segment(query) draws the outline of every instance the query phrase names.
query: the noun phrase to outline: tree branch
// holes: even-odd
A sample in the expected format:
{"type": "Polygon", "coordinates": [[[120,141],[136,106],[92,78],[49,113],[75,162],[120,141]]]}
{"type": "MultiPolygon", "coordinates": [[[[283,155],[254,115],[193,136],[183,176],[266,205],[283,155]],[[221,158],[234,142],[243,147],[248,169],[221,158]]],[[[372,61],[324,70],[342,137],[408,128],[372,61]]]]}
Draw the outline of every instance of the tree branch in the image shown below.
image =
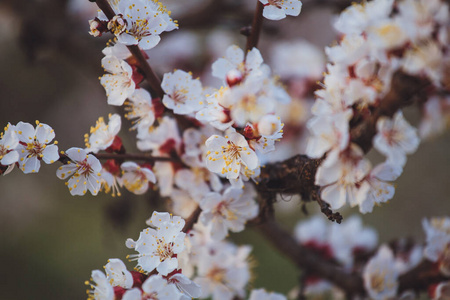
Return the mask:
{"type": "Polygon", "coordinates": [[[365,292],[362,278],[358,275],[345,272],[342,268],[332,261],[327,261],[313,250],[299,245],[295,239],[290,234],[280,227],[272,218],[256,226],[257,228],[264,237],[281,253],[290,259],[300,268],[311,275],[315,275],[328,280],[345,291],[354,295],[363,295],[365,292]]]}
{"type": "Polygon", "coordinates": [[[200,207],[201,206],[197,206],[195,210],[193,212],[186,220],[185,226],[183,228],[183,232],[188,233],[186,232],[190,231],[198,220],[199,217],[202,211],[200,207]]]}
{"type": "Polygon", "coordinates": [[[257,4],[252,23],[251,28],[250,34],[247,36],[247,40],[246,49],[248,51],[252,50],[255,47],[257,47],[261,30],[263,18],[262,14],[264,6],[259,0],[257,0],[257,4]]]}

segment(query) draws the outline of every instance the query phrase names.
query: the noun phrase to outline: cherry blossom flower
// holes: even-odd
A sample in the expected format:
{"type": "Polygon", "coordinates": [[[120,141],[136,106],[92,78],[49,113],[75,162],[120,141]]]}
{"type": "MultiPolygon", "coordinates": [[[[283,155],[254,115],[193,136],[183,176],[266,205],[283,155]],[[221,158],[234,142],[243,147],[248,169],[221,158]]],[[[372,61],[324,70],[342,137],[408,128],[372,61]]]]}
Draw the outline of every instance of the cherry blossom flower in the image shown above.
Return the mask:
{"type": "Polygon", "coordinates": [[[112,73],[103,75],[100,79],[101,84],[105,88],[108,99],[108,104],[117,106],[121,106],[128,97],[132,96],[135,90],[136,85],[132,78],[133,74],[133,71],[130,65],[126,61],[121,60],[114,56],[105,56],[102,60],[102,66],[106,72],[112,73]]]}
{"type": "Polygon", "coordinates": [[[439,270],[446,276],[450,276],[450,217],[435,217],[428,220],[424,219],[422,223],[424,230],[426,234],[426,246],[424,250],[424,257],[433,262],[437,262],[439,266],[439,270]]]}
{"type": "Polygon", "coordinates": [[[87,291],[88,296],[88,300],[115,300],[115,295],[113,287],[109,281],[104,273],[99,270],[93,270],[91,274],[91,281],[94,283],[85,282],[86,285],[90,285],[91,289],[87,291]]]}
{"type": "Polygon", "coordinates": [[[64,180],[71,176],[67,183],[71,195],[84,195],[88,189],[92,195],[96,195],[100,189],[101,185],[100,179],[102,166],[97,158],[91,154],[87,154],[85,150],[73,147],[69,149],[65,153],[70,160],[66,165],[59,167],[56,173],[57,177],[64,180]]]}
{"type": "Polygon", "coordinates": [[[230,71],[231,78],[241,77],[243,81],[247,76],[252,75],[259,75],[263,72],[260,69],[263,63],[263,59],[260,52],[257,48],[254,48],[247,53],[246,58],[244,52],[244,51],[237,46],[233,45],[227,48],[225,57],[219,59],[213,63],[212,68],[212,75],[217,78],[221,79],[225,82],[227,82],[227,76],[230,71]]]}
{"type": "Polygon", "coordinates": [[[201,286],[196,283],[190,280],[189,278],[182,274],[178,273],[177,273],[168,278],[168,282],[171,283],[175,284],[178,289],[185,295],[187,296],[186,299],[187,300],[200,297],[201,293],[201,286]]]}
{"type": "Polygon", "coordinates": [[[307,155],[313,158],[320,158],[329,150],[334,151],[332,155],[335,156],[342,151],[348,146],[349,140],[349,120],[352,114],[349,110],[342,113],[312,118],[308,121],[307,126],[312,135],[309,137],[306,152],[307,155]]]}
{"type": "Polygon", "coordinates": [[[125,103],[125,110],[128,112],[124,115],[127,119],[132,120],[133,124],[132,128],[140,130],[148,130],[154,123],[156,119],[156,114],[155,110],[150,93],[144,89],[140,88],[135,90],[125,103]]]}
{"type": "Polygon", "coordinates": [[[365,198],[368,191],[368,186],[359,187],[359,183],[363,180],[370,170],[371,166],[369,161],[363,158],[363,151],[353,143],[346,152],[341,153],[338,159],[332,155],[328,156],[320,166],[317,171],[315,181],[317,185],[324,186],[321,192],[321,196],[333,209],[337,209],[341,207],[347,202],[353,207],[359,204],[365,198]]]}
{"type": "Polygon", "coordinates": [[[122,173],[121,182],[126,189],[131,192],[138,195],[144,194],[148,190],[150,182],[155,184],[156,180],[155,174],[150,169],[146,167],[142,167],[137,164],[133,162],[125,162],[121,164],[122,173]]]}
{"type": "Polygon", "coordinates": [[[273,20],[278,20],[283,19],[287,16],[285,15],[298,16],[300,13],[302,5],[301,1],[297,0],[259,0],[264,6],[263,12],[263,16],[268,19],[273,20]]]}
{"type": "Polygon", "coordinates": [[[416,133],[416,129],[409,124],[404,118],[402,112],[398,111],[393,117],[392,119],[385,117],[380,117],[377,122],[377,135],[374,137],[373,144],[378,151],[387,156],[389,162],[399,165],[403,167],[406,162],[406,154],[410,154],[415,152],[420,142],[420,140],[416,133]]]}
{"type": "Polygon", "coordinates": [[[419,128],[419,132],[420,138],[424,139],[428,139],[436,136],[444,132],[450,122],[450,97],[441,98],[435,96],[428,99],[423,108],[424,112],[423,111],[424,116],[422,118],[419,128]]]}
{"type": "MultiPolygon", "coordinates": [[[[15,149],[19,144],[19,139],[16,131],[15,126],[9,123],[4,129],[4,134],[3,131],[0,135],[0,164],[4,166],[13,166],[19,159],[19,153],[15,149]]],[[[4,175],[10,172],[5,171],[4,175]]]]}
{"type": "Polygon", "coordinates": [[[200,110],[204,105],[204,98],[202,93],[203,91],[201,83],[199,79],[192,79],[192,73],[187,73],[181,70],[177,70],[172,73],[165,73],[161,85],[166,94],[164,96],[162,100],[163,104],[168,108],[173,110],[175,114],[181,114],[183,115],[192,113],[200,110]]]}
{"type": "Polygon", "coordinates": [[[233,132],[229,136],[221,137],[217,135],[211,136],[205,143],[207,149],[206,156],[206,165],[211,172],[221,174],[228,179],[236,179],[239,175],[242,168],[253,170],[259,166],[258,158],[256,154],[249,146],[244,136],[238,133],[233,132]]]}
{"type": "Polygon", "coordinates": [[[105,266],[105,270],[109,283],[113,286],[119,286],[123,288],[128,289],[133,286],[133,277],[131,273],[127,269],[125,265],[122,260],[115,258],[107,260],[109,261],[105,266]]]}
{"type": "Polygon", "coordinates": [[[122,299],[125,300],[139,300],[144,299],[167,300],[180,300],[183,295],[177,288],[174,284],[168,283],[162,276],[158,275],[151,275],[142,285],[142,291],[138,289],[132,289],[125,292],[122,299]]]}
{"type": "Polygon", "coordinates": [[[121,128],[121,120],[120,115],[116,114],[110,115],[109,116],[109,125],[105,124],[104,118],[100,117],[97,121],[95,127],[90,127],[90,136],[86,135],[86,151],[96,153],[101,150],[105,150],[112,145],[116,136],[119,132],[121,128]]]}
{"type": "Polygon", "coordinates": [[[244,230],[245,223],[256,216],[259,210],[258,206],[254,200],[255,192],[252,190],[250,184],[244,189],[227,188],[222,194],[218,193],[207,193],[200,202],[200,207],[202,208],[202,212],[200,216],[200,221],[204,224],[211,227],[211,235],[214,240],[218,241],[224,239],[227,235],[229,230],[236,232],[244,230]]]}
{"type": "Polygon", "coordinates": [[[396,180],[401,174],[403,170],[401,166],[397,165],[393,165],[392,163],[387,162],[380,164],[373,169],[361,184],[362,185],[361,189],[369,189],[366,198],[359,203],[359,209],[362,214],[372,212],[374,205],[387,202],[389,200],[394,196],[395,189],[394,185],[390,181],[396,180]]]}
{"type": "Polygon", "coordinates": [[[154,212],[151,218],[147,223],[156,228],[150,228],[144,229],[140,234],[139,239],[135,241],[128,239],[126,244],[128,248],[132,248],[140,253],[127,256],[132,260],[137,260],[139,268],[143,271],[148,273],[156,269],[161,275],[166,276],[173,271],[178,268],[178,263],[177,254],[181,253],[185,248],[184,238],[186,233],[181,232],[184,226],[185,221],[181,218],[176,216],[172,217],[169,213],[162,213],[154,212]]]}
{"type": "Polygon", "coordinates": [[[137,137],[138,139],[137,146],[139,150],[144,151],[153,150],[154,155],[169,155],[171,151],[178,151],[180,146],[181,140],[177,123],[175,119],[165,116],[159,121],[159,126],[155,128],[144,126],[142,128],[138,125],[138,132],[137,137]]]}
{"type": "Polygon", "coordinates": [[[396,296],[398,287],[398,272],[395,266],[394,255],[391,249],[387,246],[383,244],[379,249],[376,255],[369,260],[363,271],[364,286],[371,299],[378,300],[383,300],[396,296]]]}
{"type": "Polygon", "coordinates": [[[30,123],[19,122],[15,127],[19,140],[19,144],[16,149],[19,153],[19,164],[21,169],[25,174],[38,172],[40,168],[40,161],[42,160],[47,164],[53,163],[59,159],[58,149],[56,140],[53,144],[50,144],[55,137],[54,130],[49,125],[36,121],[36,130],[30,123]]]}
{"type": "MultiPolygon", "coordinates": [[[[155,47],[160,41],[160,34],[164,31],[171,31],[179,26],[169,16],[170,12],[159,2],[154,1],[134,0],[123,0],[118,2],[110,1],[115,12],[116,16],[108,22],[108,28],[112,33],[116,35],[118,42],[127,45],[136,45],[145,50],[155,47]]],[[[102,13],[98,15],[100,20],[105,20],[106,18],[102,13]]]]}
{"type": "Polygon", "coordinates": [[[198,276],[193,280],[201,286],[202,294],[200,298],[207,298],[211,296],[212,300],[231,300],[236,296],[243,298],[245,295],[245,288],[250,278],[249,266],[247,261],[251,248],[247,246],[236,247],[235,245],[227,243],[223,243],[217,246],[214,251],[206,252],[202,253],[202,258],[198,263],[198,276]]]}
{"type": "Polygon", "coordinates": [[[283,295],[278,293],[270,292],[272,293],[267,292],[263,289],[254,289],[256,290],[252,290],[249,297],[249,300],[284,300],[288,299],[283,295]]]}

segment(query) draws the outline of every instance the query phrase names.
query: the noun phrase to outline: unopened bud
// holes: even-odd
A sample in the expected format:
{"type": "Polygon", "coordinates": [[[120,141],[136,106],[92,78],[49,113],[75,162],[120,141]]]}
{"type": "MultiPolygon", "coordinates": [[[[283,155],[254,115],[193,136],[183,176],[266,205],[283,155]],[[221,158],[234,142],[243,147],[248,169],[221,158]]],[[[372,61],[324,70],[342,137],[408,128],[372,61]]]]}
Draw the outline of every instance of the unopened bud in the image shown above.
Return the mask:
{"type": "Polygon", "coordinates": [[[235,69],[231,69],[226,75],[226,78],[227,84],[231,87],[235,85],[240,83],[242,81],[243,77],[241,72],[235,69]]]}
{"type": "Polygon", "coordinates": [[[107,31],[106,22],[102,21],[97,18],[94,19],[90,20],[89,21],[90,29],[89,34],[95,37],[98,37],[102,35],[102,33],[107,31]]]}

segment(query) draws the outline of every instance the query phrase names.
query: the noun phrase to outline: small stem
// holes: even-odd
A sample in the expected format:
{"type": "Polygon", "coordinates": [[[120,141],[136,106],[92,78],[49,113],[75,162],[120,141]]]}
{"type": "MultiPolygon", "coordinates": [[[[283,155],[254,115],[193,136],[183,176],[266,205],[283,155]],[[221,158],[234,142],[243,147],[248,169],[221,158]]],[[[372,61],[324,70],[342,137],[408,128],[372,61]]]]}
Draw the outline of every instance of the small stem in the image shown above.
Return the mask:
{"type": "Polygon", "coordinates": [[[155,73],[148,62],[143,55],[140,48],[136,45],[132,45],[130,46],[126,46],[138,62],[141,69],[144,72],[145,78],[154,92],[155,92],[158,97],[162,99],[165,93],[164,92],[161,86],[161,81],[160,79],[155,73]]]}
{"type": "MultiPolygon", "coordinates": [[[[152,89],[157,95],[158,97],[163,98],[164,92],[161,86],[161,81],[157,75],[156,75],[151,67],[148,62],[143,55],[138,45],[131,45],[127,47],[130,52],[138,62],[139,66],[144,73],[146,79],[152,89]]],[[[115,15],[115,12],[109,4],[107,0],[96,0],[96,3],[100,9],[104,12],[108,19],[112,19],[115,15]]]]}
{"type": "Polygon", "coordinates": [[[255,47],[257,47],[262,26],[263,17],[262,14],[264,6],[259,0],[258,0],[257,5],[253,19],[250,35],[247,38],[246,50],[249,51],[253,49],[255,47]]]}
{"type": "Polygon", "coordinates": [[[188,231],[192,229],[196,222],[197,222],[200,215],[202,211],[199,205],[197,207],[193,212],[186,220],[185,226],[183,228],[183,232],[187,233],[188,231]]]}

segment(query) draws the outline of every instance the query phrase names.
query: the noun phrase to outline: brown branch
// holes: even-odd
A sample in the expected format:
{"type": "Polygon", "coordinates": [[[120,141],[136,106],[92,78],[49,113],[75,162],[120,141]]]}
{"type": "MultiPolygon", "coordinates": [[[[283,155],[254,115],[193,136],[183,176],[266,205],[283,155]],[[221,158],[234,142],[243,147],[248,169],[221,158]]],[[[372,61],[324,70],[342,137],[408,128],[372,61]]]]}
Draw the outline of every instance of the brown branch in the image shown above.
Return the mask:
{"type": "Polygon", "coordinates": [[[195,210],[192,213],[186,220],[185,226],[183,228],[183,232],[188,233],[186,232],[190,231],[198,220],[199,217],[202,211],[200,207],[201,206],[197,206],[195,210]]]}
{"type": "Polygon", "coordinates": [[[257,0],[257,4],[253,19],[250,33],[247,37],[246,51],[251,51],[255,46],[256,48],[258,43],[262,25],[263,18],[262,14],[264,6],[259,0],[257,0]]]}
{"type": "Polygon", "coordinates": [[[296,264],[300,268],[309,274],[313,274],[322,278],[328,280],[348,293],[355,295],[363,295],[365,292],[362,278],[358,275],[345,272],[343,269],[333,262],[325,260],[322,256],[318,255],[314,250],[299,245],[295,239],[287,232],[283,229],[272,219],[258,225],[257,228],[264,237],[281,253],[286,256],[296,264]]]}
{"type": "Polygon", "coordinates": [[[428,290],[427,289],[430,285],[449,280],[450,278],[444,276],[439,272],[439,268],[434,263],[425,260],[413,269],[404,274],[399,277],[399,293],[409,290],[415,290],[416,292],[428,290]]]}
{"type": "MultiPolygon", "coordinates": [[[[161,86],[161,82],[160,78],[156,75],[148,62],[143,55],[138,45],[131,45],[127,47],[130,52],[138,62],[140,69],[144,72],[145,78],[149,84],[152,90],[156,93],[157,97],[163,98],[164,92],[161,86]]],[[[107,0],[96,0],[96,3],[100,9],[104,12],[108,19],[112,19],[115,15],[115,13],[109,4],[107,0]]]]}
{"type": "MultiPolygon", "coordinates": [[[[351,141],[359,146],[367,153],[372,147],[372,140],[376,133],[376,122],[380,116],[391,116],[397,111],[405,106],[413,104],[415,100],[420,101],[426,97],[426,91],[430,84],[429,81],[408,75],[399,71],[394,74],[392,80],[391,89],[370,116],[357,122],[352,127],[350,133],[351,141]]],[[[261,169],[261,182],[258,186],[258,191],[270,191],[278,193],[291,194],[300,194],[305,202],[311,198],[311,192],[318,188],[315,184],[315,174],[323,159],[311,159],[304,155],[298,155],[284,161],[266,165],[266,167],[261,169]]]]}

